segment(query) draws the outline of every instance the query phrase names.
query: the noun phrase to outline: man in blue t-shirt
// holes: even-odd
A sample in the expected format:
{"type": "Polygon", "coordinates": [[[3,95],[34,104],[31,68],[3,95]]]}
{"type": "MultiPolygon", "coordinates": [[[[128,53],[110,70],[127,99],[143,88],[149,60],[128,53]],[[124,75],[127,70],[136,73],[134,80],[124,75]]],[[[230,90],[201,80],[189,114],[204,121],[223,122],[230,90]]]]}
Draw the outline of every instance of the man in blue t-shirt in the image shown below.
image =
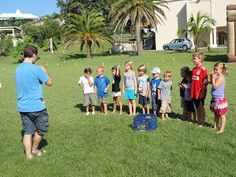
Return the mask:
{"type": "Polygon", "coordinates": [[[98,67],[96,71],[97,75],[96,79],[95,77],[94,85],[96,86],[97,90],[98,99],[101,104],[101,112],[105,114],[106,116],[107,114],[107,101],[106,99],[108,95],[108,91],[110,86],[110,82],[108,78],[105,76],[104,75],[104,67],[98,67]]]}
{"type": "Polygon", "coordinates": [[[43,137],[48,130],[48,115],[43,99],[43,90],[42,85],[44,84],[48,86],[52,86],[52,81],[51,77],[47,73],[46,69],[41,66],[36,65],[38,50],[33,46],[26,46],[24,50],[24,59],[23,63],[18,66],[15,73],[16,86],[17,90],[17,101],[18,111],[21,116],[24,133],[23,140],[26,156],[28,159],[32,159],[33,155],[40,155],[45,151],[37,149],[43,137]]]}
{"type": "Polygon", "coordinates": [[[152,72],[153,78],[151,79],[150,86],[151,94],[152,106],[153,114],[157,114],[158,109],[160,109],[160,99],[159,101],[157,95],[158,87],[161,81],[160,76],[160,72],[161,74],[160,68],[156,67],[154,68],[153,68],[152,72]]]}

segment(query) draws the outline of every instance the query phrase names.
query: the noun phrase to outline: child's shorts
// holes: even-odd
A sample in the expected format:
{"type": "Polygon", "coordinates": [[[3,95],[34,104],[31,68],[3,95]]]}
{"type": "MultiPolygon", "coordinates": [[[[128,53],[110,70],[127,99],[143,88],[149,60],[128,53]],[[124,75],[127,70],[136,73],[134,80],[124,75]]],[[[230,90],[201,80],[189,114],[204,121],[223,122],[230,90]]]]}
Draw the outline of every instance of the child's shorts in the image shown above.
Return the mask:
{"type": "Polygon", "coordinates": [[[152,101],[151,99],[152,103],[152,108],[155,112],[156,111],[160,108],[161,104],[160,100],[157,99],[157,96],[153,96],[151,97],[152,101]]]}
{"type": "Polygon", "coordinates": [[[133,90],[125,90],[124,96],[126,100],[132,100],[136,98],[135,93],[135,91],[133,90]]]}
{"type": "Polygon", "coordinates": [[[96,97],[95,93],[85,93],[84,96],[84,106],[87,106],[92,105],[92,106],[96,105],[96,97]]]}
{"type": "Polygon", "coordinates": [[[162,99],[161,104],[160,113],[171,113],[171,103],[169,101],[163,100],[162,99]]]}
{"type": "Polygon", "coordinates": [[[147,105],[150,104],[150,99],[140,94],[139,95],[139,104],[143,105],[147,105]]]}
{"type": "Polygon", "coordinates": [[[118,92],[112,92],[112,97],[117,97],[121,96],[121,92],[120,91],[118,92]]]}
{"type": "Polygon", "coordinates": [[[98,97],[98,100],[100,104],[107,104],[107,97],[98,97]]]}
{"type": "Polygon", "coordinates": [[[212,99],[211,102],[210,107],[211,111],[215,113],[215,116],[219,117],[227,113],[228,111],[228,103],[226,98],[221,98],[217,99],[212,99]]]}

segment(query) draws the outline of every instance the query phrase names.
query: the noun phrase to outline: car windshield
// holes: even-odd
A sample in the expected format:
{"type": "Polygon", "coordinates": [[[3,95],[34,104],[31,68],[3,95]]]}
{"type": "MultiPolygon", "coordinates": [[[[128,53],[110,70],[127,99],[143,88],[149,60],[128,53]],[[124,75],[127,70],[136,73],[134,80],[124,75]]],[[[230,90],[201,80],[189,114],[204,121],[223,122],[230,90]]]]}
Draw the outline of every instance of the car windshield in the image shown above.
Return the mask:
{"type": "Polygon", "coordinates": [[[175,43],[176,41],[176,39],[175,39],[170,42],[171,43],[175,43]]]}

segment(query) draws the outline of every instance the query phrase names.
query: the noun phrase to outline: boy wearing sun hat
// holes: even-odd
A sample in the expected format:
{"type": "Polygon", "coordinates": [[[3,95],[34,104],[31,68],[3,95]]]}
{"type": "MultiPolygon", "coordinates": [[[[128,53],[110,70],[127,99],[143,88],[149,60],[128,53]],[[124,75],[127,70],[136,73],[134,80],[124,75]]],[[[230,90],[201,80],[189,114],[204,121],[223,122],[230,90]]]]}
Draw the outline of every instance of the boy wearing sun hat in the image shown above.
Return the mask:
{"type": "Polygon", "coordinates": [[[160,101],[158,99],[158,87],[161,81],[160,75],[161,71],[160,68],[156,67],[154,67],[151,72],[153,76],[153,78],[152,78],[150,83],[151,97],[152,106],[153,114],[156,114],[158,109],[160,109],[160,101]]]}

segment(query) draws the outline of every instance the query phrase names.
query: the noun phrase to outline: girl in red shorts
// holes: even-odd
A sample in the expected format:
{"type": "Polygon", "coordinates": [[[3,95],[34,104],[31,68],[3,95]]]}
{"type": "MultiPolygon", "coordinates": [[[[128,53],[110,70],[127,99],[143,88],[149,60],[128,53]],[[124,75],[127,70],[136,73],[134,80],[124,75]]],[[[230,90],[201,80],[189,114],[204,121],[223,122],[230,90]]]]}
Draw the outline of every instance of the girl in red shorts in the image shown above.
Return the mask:
{"type": "Polygon", "coordinates": [[[212,86],[211,91],[212,98],[210,107],[213,112],[214,112],[215,116],[214,125],[214,129],[218,131],[218,133],[223,133],[226,125],[226,114],[228,111],[228,105],[227,101],[225,97],[224,91],[225,85],[225,76],[227,73],[227,69],[226,65],[220,62],[219,62],[214,65],[214,71],[211,72],[211,82],[212,86]],[[219,129],[218,125],[221,118],[221,128],[219,129]]]}

